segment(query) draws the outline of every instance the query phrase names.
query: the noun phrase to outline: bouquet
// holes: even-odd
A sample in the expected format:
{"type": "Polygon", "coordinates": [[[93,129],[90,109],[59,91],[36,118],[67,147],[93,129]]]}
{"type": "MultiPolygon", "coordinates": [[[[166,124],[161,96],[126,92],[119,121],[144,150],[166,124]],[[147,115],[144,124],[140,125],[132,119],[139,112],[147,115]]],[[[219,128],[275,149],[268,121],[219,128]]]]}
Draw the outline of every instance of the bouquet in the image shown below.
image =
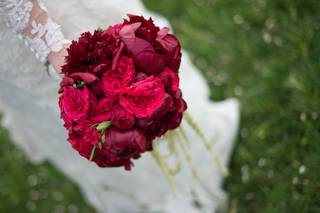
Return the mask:
{"type": "Polygon", "coordinates": [[[178,72],[181,60],[181,47],[177,38],[169,32],[168,28],[161,29],[154,24],[151,18],[147,20],[143,16],[128,15],[128,19],[119,24],[103,29],[97,29],[93,33],[87,32],[83,33],[77,41],[73,41],[69,47],[66,62],[62,68],[63,78],[60,84],[59,106],[61,111],[61,117],[64,121],[64,125],[68,132],[68,141],[79,154],[88,159],[95,162],[100,167],[123,167],[129,171],[133,164],[132,159],[138,159],[143,152],[152,151],[153,147],[152,141],[169,131],[179,127],[183,116],[183,112],[187,109],[187,105],[183,98],[179,85],[179,77],[178,72]]]}

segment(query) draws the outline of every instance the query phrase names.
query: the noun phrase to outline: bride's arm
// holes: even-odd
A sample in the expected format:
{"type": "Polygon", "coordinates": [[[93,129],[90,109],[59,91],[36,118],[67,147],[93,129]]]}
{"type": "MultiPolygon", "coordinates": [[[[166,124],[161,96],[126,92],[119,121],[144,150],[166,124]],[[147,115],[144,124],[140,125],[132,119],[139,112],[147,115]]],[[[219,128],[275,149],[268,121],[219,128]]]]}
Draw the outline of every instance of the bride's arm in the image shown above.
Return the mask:
{"type": "Polygon", "coordinates": [[[0,0],[0,13],[5,19],[7,24],[18,36],[24,40],[26,45],[34,52],[36,57],[42,62],[48,60],[54,67],[57,72],[60,73],[61,66],[64,62],[64,58],[66,54],[66,48],[68,41],[64,39],[64,37],[59,25],[52,21],[43,7],[35,0],[0,0]]]}

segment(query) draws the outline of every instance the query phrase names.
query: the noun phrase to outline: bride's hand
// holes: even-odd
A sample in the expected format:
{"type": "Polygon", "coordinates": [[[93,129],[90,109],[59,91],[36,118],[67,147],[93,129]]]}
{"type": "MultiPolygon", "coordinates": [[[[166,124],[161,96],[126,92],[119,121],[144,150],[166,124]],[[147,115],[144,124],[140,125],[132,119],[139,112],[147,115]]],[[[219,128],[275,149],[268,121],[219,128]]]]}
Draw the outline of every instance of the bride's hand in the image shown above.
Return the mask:
{"type": "Polygon", "coordinates": [[[52,52],[48,55],[48,59],[50,63],[54,68],[57,73],[62,77],[64,75],[61,72],[61,68],[63,64],[64,66],[65,60],[65,56],[67,55],[67,51],[68,45],[66,46],[58,52],[52,52]]]}

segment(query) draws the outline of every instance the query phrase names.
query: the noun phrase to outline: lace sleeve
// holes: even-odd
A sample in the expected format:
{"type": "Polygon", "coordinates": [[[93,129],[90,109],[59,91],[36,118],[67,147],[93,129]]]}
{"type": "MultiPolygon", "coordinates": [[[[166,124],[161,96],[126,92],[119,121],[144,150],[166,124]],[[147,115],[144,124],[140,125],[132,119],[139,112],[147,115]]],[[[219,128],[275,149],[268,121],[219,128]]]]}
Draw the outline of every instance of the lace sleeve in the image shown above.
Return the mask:
{"type": "Polygon", "coordinates": [[[42,62],[46,61],[49,54],[53,52],[58,52],[69,42],[65,40],[62,32],[60,26],[51,20],[46,11],[46,9],[35,0],[0,0],[0,13],[4,17],[7,24],[19,37],[24,40],[26,45],[34,52],[36,57],[42,62]]]}

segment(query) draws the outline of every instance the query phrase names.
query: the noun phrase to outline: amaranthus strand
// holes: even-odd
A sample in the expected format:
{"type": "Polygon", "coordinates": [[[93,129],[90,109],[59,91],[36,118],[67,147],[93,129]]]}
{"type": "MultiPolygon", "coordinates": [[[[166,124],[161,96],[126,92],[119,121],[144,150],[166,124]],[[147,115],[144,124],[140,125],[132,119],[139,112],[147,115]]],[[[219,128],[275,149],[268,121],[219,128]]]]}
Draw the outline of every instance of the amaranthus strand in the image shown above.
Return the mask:
{"type": "Polygon", "coordinates": [[[212,148],[212,144],[208,141],[203,133],[197,124],[193,119],[191,115],[187,112],[184,112],[184,117],[185,117],[187,122],[190,126],[195,132],[198,136],[203,142],[205,146],[210,152],[213,160],[217,165],[220,170],[224,176],[228,176],[229,174],[228,170],[225,166],[221,164],[219,157],[213,152],[212,148]]]}
{"type": "Polygon", "coordinates": [[[175,129],[175,134],[176,134],[178,139],[177,140],[182,148],[183,153],[190,168],[192,172],[192,174],[195,179],[199,179],[199,176],[195,166],[194,165],[192,158],[188,150],[188,148],[189,148],[187,143],[184,139],[184,138],[181,133],[181,131],[179,131],[181,127],[176,130],[175,129]]]}
{"type": "Polygon", "coordinates": [[[181,124],[179,128],[177,128],[177,132],[178,130],[180,134],[186,143],[187,143],[188,147],[189,147],[191,143],[190,142],[189,138],[188,138],[182,125],[181,124]]]}
{"type": "Polygon", "coordinates": [[[175,157],[176,161],[176,165],[174,169],[170,168],[168,168],[172,176],[176,175],[181,169],[181,163],[179,155],[179,152],[177,148],[176,147],[176,143],[174,139],[175,136],[174,136],[173,132],[168,132],[165,136],[166,139],[168,143],[168,147],[170,151],[170,153],[173,153],[175,157]]]}
{"type": "Polygon", "coordinates": [[[170,189],[175,196],[175,186],[171,175],[167,165],[164,159],[161,155],[155,142],[153,142],[153,151],[151,152],[152,156],[155,160],[159,166],[166,178],[168,182],[170,189]]]}
{"type": "Polygon", "coordinates": [[[171,136],[170,132],[167,132],[163,137],[165,142],[168,142],[166,143],[168,147],[169,153],[162,156],[165,158],[171,157],[175,152],[177,150],[175,150],[176,148],[174,144],[173,145],[169,142],[172,140],[172,134],[171,136]]]}

